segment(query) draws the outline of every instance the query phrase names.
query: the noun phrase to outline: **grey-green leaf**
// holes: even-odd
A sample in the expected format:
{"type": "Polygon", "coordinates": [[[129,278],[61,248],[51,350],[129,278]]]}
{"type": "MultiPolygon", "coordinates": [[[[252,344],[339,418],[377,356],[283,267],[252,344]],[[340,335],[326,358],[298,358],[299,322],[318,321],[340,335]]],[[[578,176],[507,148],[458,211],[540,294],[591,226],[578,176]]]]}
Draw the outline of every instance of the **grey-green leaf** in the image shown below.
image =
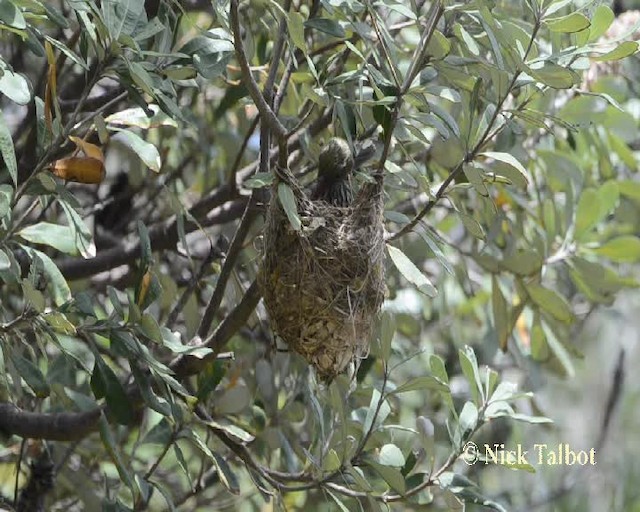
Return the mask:
{"type": "Polygon", "coordinates": [[[423,272],[419,270],[411,260],[400,250],[388,244],[387,247],[390,256],[393,262],[400,272],[406,279],[417,287],[419,291],[430,297],[434,297],[437,296],[437,290],[423,272]]]}
{"type": "Polygon", "coordinates": [[[14,184],[17,185],[17,164],[14,146],[11,134],[6,124],[2,111],[0,111],[0,151],[6,167],[14,184]]]}
{"type": "Polygon", "coordinates": [[[278,198],[287,216],[292,227],[296,231],[300,231],[302,224],[297,211],[297,204],[295,196],[291,188],[286,183],[278,183],[278,198]]]}
{"type": "Polygon", "coordinates": [[[74,255],[78,255],[78,250],[76,246],[72,230],[69,226],[63,226],[45,222],[40,222],[26,227],[17,233],[21,237],[26,240],[33,243],[47,245],[67,254],[74,255]]]}

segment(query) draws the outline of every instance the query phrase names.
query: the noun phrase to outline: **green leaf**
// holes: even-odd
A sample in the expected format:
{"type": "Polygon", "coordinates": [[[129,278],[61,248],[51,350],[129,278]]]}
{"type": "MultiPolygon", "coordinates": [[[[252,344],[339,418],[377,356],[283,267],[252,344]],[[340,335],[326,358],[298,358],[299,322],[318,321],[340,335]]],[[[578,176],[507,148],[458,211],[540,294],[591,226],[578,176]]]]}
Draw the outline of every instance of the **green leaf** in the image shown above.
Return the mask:
{"type": "Polygon", "coordinates": [[[9,257],[5,251],[4,250],[0,250],[0,271],[6,271],[10,270],[11,266],[11,261],[9,257]]]}
{"type": "Polygon", "coordinates": [[[465,175],[476,191],[481,195],[487,198],[489,194],[486,186],[484,182],[484,174],[481,169],[477,166],[472,162],[468,163],[463,163],[463,171],[465,175]]]}
{"type": "Polygon", "coordinates": [[[535,312],[530,334],[531,342],[531,355],[535,361],[545,361],[549,356],[549,349],[544,330],[542,326],[539,312],[535,312]]]}
{"type": "Polygon", "coordinates": [[[29,279],[23,279],[21,283],[22,287],[22,291],[25,298],[28,302],[37,312],[42,313],[44,310],[46,303],[44,296],[40,290],[36,289],[32,283],[29,279]]]}
{"type": "Polygon", "coordinates": [[[468,437],[476,428],[478,424],[479,415],[478,414],[478,410],[476,406],[473,402],[468,401],[464,405],[459,417],[458,426],[460,434],[460,441],[465,441],[468,437]]]}
{"type": "Polygon", "coordinates": [[[119,380],[111,368],[104,362],[99,354],[95,354],[95,362],[91,382],[92,389],[96,398],[100,398],[104,396],[107,402],[109,414],[112,414],[114,419],[120,424],[127,425],[131,422],[133,415],[132,403],[119,380]]]}
{"type": "Polygon", "coordinates": [[[484,231],[482,227],[477,220],[470,215],[466,213],[461,212],[457,212],[466,230],[473,236],[481,240],[485,240],[485,235],[484,231]]]}
{"type": "Polygon", "coordinates": [[[427,47],[427,55],[433,60],[439,60],[443,59],[450,53],[451,49],[451,43],[439,30],[434,30],[433,34],[431,38],[427,47]]]}
{"type": "Polygon", "coordinates": [[[406,487],[406,483],[402,473],[398,469],[369,461],[366,463],[379,474],[391,488],[399,494],[404,494],[406,487]]]}
{"type": "Polygon", "coordinates": [[[334,20],[326,18],[314,18],[303,22],[305,26],[319,31],[338,38],[344,38],[345,34],[344,29],[334,20]]]}
{"type": "Polygon", "coordinates": [[[528,73],[531,76],[544,84],[556,89],[567,89],[580,82],[580,77],[574,72],[557,64],[550,62],[544,62],[542,66],[534,68],[530,67],[528,73]]]}
{"type": "Polygon", "coordinates": [[[72,229],[68,226],[62,226],[45,222],[41,222],[21,229],[17,234],[24,239],[32,243],[47,245],[67,254],[73,255],[77,255],[78,253],[72,229]]]}
{"type": "Polygon", "coordinates": [[[306,52],[306,42],[304,36],[304,18],[299,12],[295,11],[288,14],[287,19],[287,25],[289,33],[293,42],[295,46],[304,52],[306,52]]]}
{"type": "Polygon", "coordinates": [[[132,36],[138,27],[143,28],[147,23],[147,19],[146,12],[144,8],[144,2],[140,2],[135,0],[111,0],[102,2],[102,17],[112,40],[117,41],[121,35],[128,36],[132,36]]]}
{"type": "Polygon", "coordinates": [[[405,464],[405,458],[401,450],[394,444],[384,444],[380,449],[378,457],[378,461],[381,465],[385,466],[389,466],[399,468],[403,467],[405,464]]]}
{"type": "Polygon", "coordinates": [[[220,480],[226,489],[234,495],[238,495],[240,492],[239,484],[236,476],[227,462],[224,458],[215,452],[213,452],[212,455],[214,464],[217,470],[217,474],[220,480]]]}
{"type": "Polygon", "coordinates": [[[576,211],[576,215],[575,236],[578,240],[595,225],[597,224],[601,217],[601,209],[602,211],[597,192],[593,189],[585,189],[580,197],[576,211]]]}
{"type": "Polygon", "coordinates": [[[395,316],[390,311],[384,311],[381,318],[380,342],[381,348],[381,355],[384,361],[388,360],[391,353],[391,346],[396,330],[395,316]]]}
{"type": "Polygon", "coordinates": [[[388,401],[384,398],[382,396],[378,390],[374,388],[372,394],[363,426],[363,432],[375,431],[385,420],[391,411],[388,401]],[[382,399],[382,406],[381,404],[377,417],[375,413],[378,408],[378,404],[382,399]]]}
{"type": "Polygon", "coordinates": [[[105,118],[105,122],[112,125],[125,126],[131,126],[146,129],[162,126],[171,126],[175,128],[178,126],[176,121],[160,110],[159,105],[152,104],[148,106],[148,110],[154,114],[149,118],[143,108],[137,107],[129,108],[119,112],[110,115],[105,118]]]}
{"type": "Polygon", "coordinates": [[[96,248],[93,239],[92,233],[88,228],[74,207],[66,201],[60,200],[60,203],[64,211],[68,221],[70,230],[71,230],[75,245],[79,253],[85,258],[91,258],[96,256],[96,248]]]}
{"type": "Polygon", "coordinates": [[[430,281],[401,250],[387,244],[387,248],[390,256],[393,262],[402,275],[410,282],[416,286],[419,291],[430,297],[437,297],[437,291],[430,281]]]}
{"type": "Polygon", "coordinates": [[[9,215],[11,211],[11,205],[13,194],[13,189],[10,185],[6,184],[2,184],[0,187],[0,221],[9,215]]]}
{"type": "Polygon", "coordinates": [[[514,413],[510,415],[511,419],[531,424],[549,424],[554,423],[552,419],[542,416],[531,416],[524,414],[518,413],[514,413]]]}
{"type": "Polygon", "coordinates": [[[510,330],[509,317],[507,307],[507,303],[503,295],[495,276],[492,276],[492,305],[495,328],[498,339],[498,344],[501,349],[505,350],[507,346],[508,338],[510,334],[510,330]]]}
{"type": "Polygon", "coordinates": [[[636,262],[640,261],[640,238],[629,235],[623,235],[610,240],[593,250],[597,254],[616,262],[636,262]]]}
{"type": "Polygon", "coordinates": [[[50,388],[44,376],[38,367],[27,359],[17,354],[12,354],[11,360],[22,378],[33,391],[38,398],[47,398],[50,394],[50,388]]]}
{"type": "Polygon", "coordinates": [[[114,463],[120,477],[127,487],[134,493],[134,484],[132,476],[121,458],[116,441],[114,437],[106,417],[102,414],[99,421],[99,426],[100,436],[107,451],[107,452],[114,463]]]}
{"type": "Polygon", "coordinates": [[[450,389],[447,383],[434,376],[428,375],[425,375],[413,378],[389,392],[389,395],[395,395],[407,392],[421,390],[432,390],[444,392],[449,392],[450,389]]]}
{"type": "Polygon", "coordinates": [[[591,26],[589,32],[588,42],[596,42],[600,37],[604,35],[615,19],[615,15],[609,6],[605,5],[599,5],[594,10],[591,21],[591,26]]]}
{"type": "Polygon", "coordinates": [[[524,188],[527,186],[529,181],[526,169],[514,156],[508,153],[487,151],[479,154],[495,160],[505,165],[498,165],[497,172],[509,179],[517,186],[524,188]]]}
{"type": "Polygon", "coordinates": [[[346,505],[342,502],[342,497],[333,493],[328,489],[326,491],[329,495],[331,497],[342,512],[349,512],[349,510],[346,505]]]}
{"type": "Polygon", "coordinates": [[[17,164],[14,146],[11,134],[5,122],[5,116],[0,109],[0,151],[6,167],[15,186],[17,186],[17,164]]]}
{"type": "Polygon", "coordinates": [[[152,144],[146,141],[136,134],[128,130],[122,130],[118,129],[119,134],[118,139],[133,151],[141,160],[145,165],[155,172],[160,172],[162,162],[157,148],[152,144]]]}
{"type": "Polygon", "coordinates": [[[476,356],[471,346],[465,345],[465,347],[459,350],[459,361],[464,375],[470,386],[476,404],[480,405],[484,397],[483,395],[484,391],[480,377],[478,364],[476,356]]]}
{"type": "Polygon", "coordinates": [[[173,433],[173,429],[168,419],[166,418],[162,418],[146,434],[140,443],[141,445],[146,444],[166,445],[171,440],[173,433]]]}
{"type": "Polygon", "coordinates": [[[85,70],[89,72],[89,67],[86,62],[75,53],[66,46],[57,40],[45,34],[44,38],[66,55],[69,59],[77,64],[85,70]]]}
{"type": "Polygon", "coordinates": [[[65,315],[59,312],[55,311],[51,311],[43,315],[43,319],[47,322],[55,332],[67,335],[76,335],[76,329],[74,325],[69,321],[65,315]]]}
{"type": "Polygon", "coordinates": [[[15,29],[21,30],[26,29],[26,22],[24,17],[18,8],[9,0],[0,0],[0,21],[4,24],[15,29]]]}
{"type": "Polygon", "coordinates": [[[130,62],[128,68],[129,68],[129,72],[134,83],[145,93],[151,96],[154,96],[154,87],[153,80],[151,76],[148,72],[140,63],[136,62],[130,62]]]}
{"type": "Polygon", "coordinates": [[[537,273],[543,265],[543,259],[538,253],[532,250],[518,250],[512,255],[506,258],[500,262],[500,267],[503,267],[517,275],[524,276],[529,276],[537,273]]]}
{"type": "Polygon", "coordinates": [[[272,185],[274,178],[273,174],[269,172],[264,172],[260,173],[255,173],[252,177],[247,180],[243,182],[243,186],[249,189],[262,188],[272,185]]]}
{"type": "Polygon", "coordinates": [[[602,55],[592,57],[592,60],[599,62],[606,62],[611,61],[620,60],[634,54],[638,49],[638,43],[634,41],[627,41],[622,43],[614,49],[602,55]]]}
{"type": "Polygon", "coordinates": [[[298,232],[301,230],[302,224],[297,211],[297,202],[294,194],[291,188],[286,183],[278,183],[278,198],[284,210],[293,229],[298,232]]]}
{"type": "Polygon", "coordinates": [[[3,74],[0,78],[0,92],[19,105],[26,105],[31,101],[32,95],[31,89],[28,80],[21,74],[17,73],[5,68],[3,74]]]}
{"type": "Polygon", "coordinates": [[[571,33],[579,32],[588,28],[591,24],[588,18],[587,18],[581,13],[574,12],[565,16],[549,19],[544,19],[547,26],[552,32],[571,33]]]}
{"type": "Polygon", "coordinates": [[[480,56],[480,49],[476,41],[465,29],[461,24],[457,23],[454,26],[454,32],[457,38],[466,45],[470,53],[475,56],[480,56]]]}
{"type": "Polygon", "coordinates": [[[571,308],[566,299],[553,290],[549,289],[537,284],[531,283],[525,285],[527,292],[533,301],[541,310],[545,311],[558,320],[565,322],[571,322],[573,318],[573,314],[571,308]]]}

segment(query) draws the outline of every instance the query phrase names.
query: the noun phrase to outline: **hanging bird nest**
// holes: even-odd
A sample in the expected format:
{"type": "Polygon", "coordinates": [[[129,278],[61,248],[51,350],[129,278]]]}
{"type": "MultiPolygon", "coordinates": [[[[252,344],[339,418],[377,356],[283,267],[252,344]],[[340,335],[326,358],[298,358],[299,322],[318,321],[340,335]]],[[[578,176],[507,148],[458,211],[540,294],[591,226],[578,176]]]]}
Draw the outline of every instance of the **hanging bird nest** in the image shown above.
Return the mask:
{"type": "Polygon", "coordinates": [[[382,178],[378,177],[375,182],[363,186],[351,206],[346,208],[336,207],[321,201],[310,201],[288,169],[278,169],[267,215],[264,237],[264,256],[260,282],[265,305],[274,331],[290,348],[304,357],[316,370],[322,380],[329,381],[342,372],[353,362],[357,365],[359,360],[367,356],[372,328],[383,301],[385,288],[382,178]],[[297,231],[293,228],[278,198],[278,186],[283,183],[291,187],[302,227],[297,231]]]}

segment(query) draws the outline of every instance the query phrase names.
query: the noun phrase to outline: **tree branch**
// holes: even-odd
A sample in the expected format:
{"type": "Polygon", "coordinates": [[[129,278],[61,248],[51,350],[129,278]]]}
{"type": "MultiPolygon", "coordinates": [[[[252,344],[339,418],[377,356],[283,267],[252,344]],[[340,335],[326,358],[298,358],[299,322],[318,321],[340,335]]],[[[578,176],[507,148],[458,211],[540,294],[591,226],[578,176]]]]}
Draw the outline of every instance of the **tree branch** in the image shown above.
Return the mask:
{"type": "Polygon", "coordinates": [[[234,44],[236,53],[236,57],[240,66],[244,82],[259,112],[261,117],[269,126],[280,142],[284,141],[286,138],[287,131],[266,101],[251,73],[250,67],[247,58],[242,41],[238,10],[238,4],[237,0],[231,0],[230,5],[230,23],[234,38],[234,44]]]}

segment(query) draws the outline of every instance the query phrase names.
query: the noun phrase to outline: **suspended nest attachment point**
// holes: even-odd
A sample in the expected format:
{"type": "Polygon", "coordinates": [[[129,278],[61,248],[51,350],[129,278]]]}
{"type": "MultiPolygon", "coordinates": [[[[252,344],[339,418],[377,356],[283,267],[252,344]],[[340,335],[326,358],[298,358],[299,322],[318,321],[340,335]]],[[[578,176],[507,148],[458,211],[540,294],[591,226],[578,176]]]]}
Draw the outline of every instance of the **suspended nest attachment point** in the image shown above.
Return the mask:
{"type": "Polygon", "coordinates": [[[290,348],[304,357],[316,370],[322,380],[329,381],[368,354],[371,332],[384,298],[384,248],[382,186],[381,176],[374,183],[364,185],[350,207],[344,208],[333,206],[323,201],[310,201],[289,170],[279,170],[267,216],[264,237],[264,258],[260,280],[264,301],[274,330],[290,348]],[[286,187],[292,191],[300,223],[299,230],[294,229],[278,197],[290,193],[286,187]]]}

